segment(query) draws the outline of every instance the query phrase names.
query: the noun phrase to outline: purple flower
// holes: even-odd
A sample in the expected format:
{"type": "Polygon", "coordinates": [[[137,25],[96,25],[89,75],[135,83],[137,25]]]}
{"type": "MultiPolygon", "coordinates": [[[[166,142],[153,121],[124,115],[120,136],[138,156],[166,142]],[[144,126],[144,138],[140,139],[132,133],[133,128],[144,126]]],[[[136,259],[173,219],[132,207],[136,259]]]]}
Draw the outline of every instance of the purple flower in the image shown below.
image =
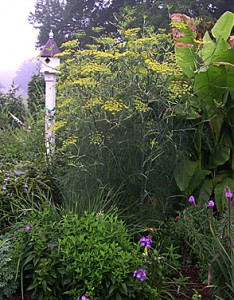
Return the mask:
{"type": "Polygon", "coordinates": [[[213,208],[215,204],[213,200],[210,200],[208,203],[208,207],[211,208],[213,208]]]}
{"type": "Polygon", "coordinates": [[[148,237],[141,237],[140,240],[140,245],[145,247],[150,248],[152,243],[152,239],[148,237]]]}
{"type": "Polygon", "coordinates": [[[30,231],[31,230],[31,226],[30,225],[26,225],[25,228],[26,231],[30,231]]]}
{"type": "Polygon", "coordinates": [[[9,176],[5,178],[4,180],[6,183],[9,179],[10,181],[10,177],[9,176]]]}
{"type": "Polygon", "coordinates": [[[3,185],[2,188],[4,190],[8,189],[7,188],[6,185],[3,185]]]}
{"type": "Polygon", "coordinates": [[[15,169],[15,173],[17,176],[24,175],[26,173],[24,171],[16,170],[15,169]]]}
{"type": "Polygon", "coordinates": [[[190,204],[195,204],[195,200],[194,196],[191,195],[188,200],[190,204]]]}
{"type": "Polygon", "coordinates": [[[26,184],[24,184],[24,188],[28,188],[28,185],[26,184]]]}
{"type": "Polygon", "coordinates": [[[77,300],[89,300],[89,298],[84,295],[82,296],[77,298],[77,300]]]}
{"type": "Polygon", "coordinates": [[[134,271],[133,276],[134,277],[138,278],[139,280],[144,281],[146,278],[146,271],[143,269],[138,269],[134,271]]]}
{"type": "Polygon", "coordinates": [[[227,187],[225,191],[225,194],[226,198],[231,199],[232,197],[233,196],[229,187],[227,187]]]}

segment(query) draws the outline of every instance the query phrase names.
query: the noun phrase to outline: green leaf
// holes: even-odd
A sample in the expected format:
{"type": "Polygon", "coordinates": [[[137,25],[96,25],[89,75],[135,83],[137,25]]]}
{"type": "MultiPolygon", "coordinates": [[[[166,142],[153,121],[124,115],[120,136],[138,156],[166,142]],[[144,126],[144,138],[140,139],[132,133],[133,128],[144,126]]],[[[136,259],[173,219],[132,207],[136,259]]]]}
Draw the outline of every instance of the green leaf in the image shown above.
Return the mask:
{"type": "Polygon", "coordinates": [[[208,32],[206,32],[203,39],[204,44],[200,53],[202,60],[207,64],[211,62],[213,58],[213,54],[215,50],[215,44],[211,38],[208,32]]]}
{"type": "Polygon", "coordinates": [[[230,148],[222,144],[217,144],[219,145],[216,145],[211,153],[210,157],[209,158],[209,168],[215,168],[221,165],[222,165],[229,160],[230,156],[230,148]]]}
{"type": "Polygon", "coordinates": [[[116,300],[122,300],[122,298],[119,294],[118,292],[116,295],[116,300]]]}
{"type": "Polygon", "coordinates": [[[172,18],[172,26],[174,27],[173,34],[175,45],[175,53],[177,58],[177,62],[180,67],[185,75],[189,78],[194,77],[194,72],[196,68],[196,47],[195,38],[196,34],[192,19],[190,19],[180,14],[173,14],[171,20],[172,18]]]}
{"type": "Polygon", "coordinates": [[[210,198],[210,197],[213,192],[213,183],[212,179],[209,179],[205,180],[200,190],[200,192],[198,198],[198,202],[204,203],[208,203],[207,202],[210,198]]]}
{"type": "MultiPolygon", "coordinates": [[[[213,119],[211,120],[210,124],[213,129],[213,131],[214,131],[217,138],[220,136],[220,133],[222,129],[222,125],[224,121],[224,114],[222,110],[221,110],[217,112],[216,113],[215,117],[213,117],[212,115],[208,116],[213,119]]],[[[208,112],[209,114],[209,111],[208,112]]]]}
{"type": "Polygon", "coordinates": [[[224,180],[218,184],[216,186],[214,190],[215,198],[215,202],[218,210],[221,212],[224,210],[225,206],[227,200],[225,196],[225,190],[228,186],[233,192],[234,190],[234,182],[232,178],[224,178],[224,180]]]}
{"type": "Polygon", "coordinates": [[[122,294],[127,295],[128,294],[127,289],[127,287],[125,283],[122,283],[119,289],[122,294]]]}
{"type": "Polygon", "coordinates": [[[211,31],[213,36],[218,40],[220,37],[226,40],[228,39],[230,35],[234,25],[234,13],[229,12],[225,12],[218,20],[215,25],[212,29],[211,31]]]}
{"type": "Polygon", "coordinates": [[[35,258],[35,253],[34,252],[30,254],[29,254],[23,264],[23,266],[25,266],[35,258]]]}
{"type": "Polygon", "coordinates": [[[175,180],[178,186],[181,191],[186,191],[190,183],[191,179],[195,172],[198,165],[198,162],[195,162],[190,160],[186,158],[184,158],[178,165],[174,172],[174,174],[175,180]]]}
{"type": "Polygon", "coordinates": [[[177,62],[178,64],[181,68],[183,72],[188,78],[192,78],[194,76],[194,72],[196,67],[195,61],[195,51],[196,53],[195,47],[189,48],[191,47],[181,47],[177,46],[176,48],[175,46],[175,53],[177,58],[177,62]]]}
{"type": "Polygon", "coordinates": [[[204,101],[208,105],[212,106],[214,105],[214,101],[218,101],[222,104],[222,97],[226,90],[227,76],[225,67],[219,67],[215,65],[211,65],[208,69],[207,71],[197,73],[195,77],[194,90],[198,97],[204,101]]]}
{"type": "Polygon", "coordinates": [[[109,290],[109,296],[111,296],[116,289],[116,286],[115,285],[111,285],[110,289],[109,290]]]}
{"type": "Polygon", "coordinates": [[[207,176],[207,175],[211,174],[211,171],[207,170],[196,170],[195,174],[192,177],[189,185],[187,189],[188,194],[193,194],[193,193],[204,181],[207,176]]]}
{"type": "MultiPolygon", "coordinates": [[[[234,83],[233,85],[234,81],[234,66],[227,66],[229,65],[225,66],[226,70],[227,78],[227,83],[226,85],[228,90],[229,90],[232,97],[234,100],[234,83]]],[[[234,56],[234,50],[233,52],[233,58],[234,56]]]]}

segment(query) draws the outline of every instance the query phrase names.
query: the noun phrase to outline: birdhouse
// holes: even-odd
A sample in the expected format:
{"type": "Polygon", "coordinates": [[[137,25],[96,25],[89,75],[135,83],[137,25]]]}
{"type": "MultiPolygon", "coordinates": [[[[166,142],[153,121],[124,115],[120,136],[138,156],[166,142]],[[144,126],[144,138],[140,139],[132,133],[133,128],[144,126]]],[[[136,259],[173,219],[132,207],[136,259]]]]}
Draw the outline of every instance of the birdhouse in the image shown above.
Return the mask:
{"type": "Polygon", "coordinates": [[[49,36],[49,38],[46,44],[40,54],[40,58],[41,68],[40,72],[45,74],[47,73],[51,74],[55,74],[59,72],[58,68],[60,64],[60,60],[58,57],[54,57],[55,55],[61,52],[57,45],[56,44],[53,38],[53,33],[54,32],[50,31],[49,36]]]}
{"type": "Polygon", "coordinates": [[[55,118],[56,94],[56,78],[59,71],[60,59],[57,57],[53,57],[57,54],[61,52],[60,51],[53,38],[53,34],[50,30],[49,39],[40,54],[40,58],[41,68],[40,73],[44,74],[45,82],[45,112],[46,110],[45,119],[45,139],[46,153],[48,156],[53,153],[55,145],[55,132],[54,128],[55,118]]]}

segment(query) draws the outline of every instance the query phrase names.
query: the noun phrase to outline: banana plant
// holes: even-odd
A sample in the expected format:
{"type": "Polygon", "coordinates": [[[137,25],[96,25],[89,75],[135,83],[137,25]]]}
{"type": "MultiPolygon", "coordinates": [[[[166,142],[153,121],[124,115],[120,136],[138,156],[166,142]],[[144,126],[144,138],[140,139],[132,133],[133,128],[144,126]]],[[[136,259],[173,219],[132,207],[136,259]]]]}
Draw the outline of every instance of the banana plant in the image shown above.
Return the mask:
{"type": "MultiPolygon", "coordinates": [[[[224,191],[227,186],[234,191],[234,36],[230,36],[234,25],[234,13],[225,12],[218,20],[210,32],[206,32],[202,40],[196,40],[196,29],[195,22],[188,17],[182,14],[173,14],[171,17],[176,59],[182,71],[183,79],[189,80],[193,86],[193,90],[197,103],[197,117],[193,120],[198,128],[196,134],[198,138],[195,147],[196,153],[191,160],[191,155],[181,159],[175,172],[175,179],[180,190],[186,194],[197,193],[199,201],[207,202],[211,196],[215,198],[216,205],[218,210],[221,211],[225,208],[225,195],[224,191]],[[204,135],[208,132],[212,141],[208,149],[204,150],[204,135]]],[[[188,99],[187,106],[188,102],[193,100],[188,99]]]]}

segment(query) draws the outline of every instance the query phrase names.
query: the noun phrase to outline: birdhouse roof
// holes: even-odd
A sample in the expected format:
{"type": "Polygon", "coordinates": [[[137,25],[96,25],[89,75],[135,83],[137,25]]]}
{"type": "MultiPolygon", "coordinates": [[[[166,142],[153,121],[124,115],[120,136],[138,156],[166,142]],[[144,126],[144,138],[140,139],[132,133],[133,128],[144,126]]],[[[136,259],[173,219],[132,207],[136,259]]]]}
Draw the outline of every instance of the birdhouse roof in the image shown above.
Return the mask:
{"type": "Polygon", "coordinates": [[[50,31],[49,38],[43,49],[40,54],[41,57],[52,57],[56,54],[60,53],[61,52],[53,38],[53,34],[52,31],[50,31]]]}

